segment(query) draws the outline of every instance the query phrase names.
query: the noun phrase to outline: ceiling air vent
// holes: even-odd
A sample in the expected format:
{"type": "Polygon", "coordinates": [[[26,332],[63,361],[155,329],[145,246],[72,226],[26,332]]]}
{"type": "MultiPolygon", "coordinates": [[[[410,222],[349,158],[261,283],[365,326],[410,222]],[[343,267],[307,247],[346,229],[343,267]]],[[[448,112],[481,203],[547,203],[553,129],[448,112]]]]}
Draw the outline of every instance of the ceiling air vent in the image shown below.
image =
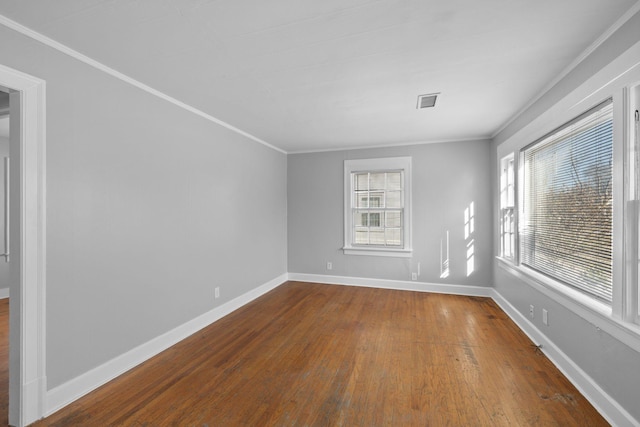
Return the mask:
{"type": "Polygon", "coordinates": [[[431,94],[418,95],[417,109],[421,109],[434,107],[439,93],[433,93],[431,94]]]}

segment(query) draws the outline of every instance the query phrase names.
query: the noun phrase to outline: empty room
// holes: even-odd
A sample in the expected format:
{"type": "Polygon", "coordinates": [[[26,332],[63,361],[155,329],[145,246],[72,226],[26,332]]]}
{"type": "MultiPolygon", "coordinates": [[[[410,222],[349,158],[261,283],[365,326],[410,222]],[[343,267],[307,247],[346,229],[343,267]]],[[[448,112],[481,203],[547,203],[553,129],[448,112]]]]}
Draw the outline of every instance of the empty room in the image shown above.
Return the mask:
{"type": "Polygon", "coordinates": [[[640,426],[640,0],[484,1],[387,0],[317,1],[141,0],[6,0],[0,1],[0,307],[0,426],[640,426]]]}

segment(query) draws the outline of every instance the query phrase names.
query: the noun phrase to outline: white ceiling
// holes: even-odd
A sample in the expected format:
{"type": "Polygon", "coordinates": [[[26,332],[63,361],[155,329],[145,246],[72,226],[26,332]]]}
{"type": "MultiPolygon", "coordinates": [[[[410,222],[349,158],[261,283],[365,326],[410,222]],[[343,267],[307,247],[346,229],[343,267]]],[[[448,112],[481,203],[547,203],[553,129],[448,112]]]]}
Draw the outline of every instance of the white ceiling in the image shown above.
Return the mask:
{"type": "Polygon", "coordinates": [[[1,14],[137,80],[288,152],[470,139],[491,137],[546,87],[637,2],[634,0],[213,0],[16,0],[0,2],[1,14]],[[434,109],[415,110],[418,94],[442,92],[434,109]]]}

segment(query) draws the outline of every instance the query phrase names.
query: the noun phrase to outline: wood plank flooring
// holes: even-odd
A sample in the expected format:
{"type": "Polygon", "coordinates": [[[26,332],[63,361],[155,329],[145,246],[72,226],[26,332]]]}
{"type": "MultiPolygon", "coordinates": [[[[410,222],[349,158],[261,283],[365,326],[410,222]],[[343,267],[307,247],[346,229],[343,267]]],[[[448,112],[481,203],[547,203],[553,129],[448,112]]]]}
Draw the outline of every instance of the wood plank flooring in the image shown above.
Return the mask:
{"type": "Polygon", "coordinates": [[[9,299],[5,298],[0,300],[0,425],[8,425],[8,408],[9,400],[8,396],[9,380],[9,299]]]}
{"type": "Polygon", "coordinates": [[[35,424],[39,426],[437,426],[593,426],[608,425],[602,417],[499,308],[491,299],[378,289],[288,282],[194,335],[46,419],[35,424]]]}

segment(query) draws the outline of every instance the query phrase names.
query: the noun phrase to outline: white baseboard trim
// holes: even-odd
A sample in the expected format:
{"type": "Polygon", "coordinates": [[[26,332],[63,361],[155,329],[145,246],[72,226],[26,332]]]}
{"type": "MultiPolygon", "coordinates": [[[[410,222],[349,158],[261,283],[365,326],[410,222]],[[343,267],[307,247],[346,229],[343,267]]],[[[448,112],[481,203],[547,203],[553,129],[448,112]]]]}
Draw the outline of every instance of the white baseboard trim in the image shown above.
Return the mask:
{"type": "Polygon", "coordinates": [[[9,293],[9,288],[3,288],[5,289],[0,289],[0,299],[4,299],[9,298],[10,294],[9,293]]]}
{"type": "Polygon", "coordinates": [[[570,381],[600,413],[612,425],[621,427],[626,426],[640,426],[640,423],[607,393],[585,372],[577,365],[543,333],[497,291],[492,289],[492,298],[501,308],[536,345],[542,345],[541,350],[551,361],[570,381]]]}
{"type": "Polygon", "coordinates": [[[288,278],[292,281],[297,281],[338,285],[343,285],[367,287],[425,292],[451,294],[455,295],[476,296],[491,297],[493,289],[490,287],[463,285],[427,283],[416,281],[404,281],[355,277],[319,275],[315,274],[289,273],[288,278]]]}
{"type": "Polygon", "coordinates": [[[170,347],[207,326],[250,302],[287,281],[288,276],[286,273],[206,313],[115,358],[47,392],[47,398],[45,416],[48,416],[90,392],[170,347]]]}

